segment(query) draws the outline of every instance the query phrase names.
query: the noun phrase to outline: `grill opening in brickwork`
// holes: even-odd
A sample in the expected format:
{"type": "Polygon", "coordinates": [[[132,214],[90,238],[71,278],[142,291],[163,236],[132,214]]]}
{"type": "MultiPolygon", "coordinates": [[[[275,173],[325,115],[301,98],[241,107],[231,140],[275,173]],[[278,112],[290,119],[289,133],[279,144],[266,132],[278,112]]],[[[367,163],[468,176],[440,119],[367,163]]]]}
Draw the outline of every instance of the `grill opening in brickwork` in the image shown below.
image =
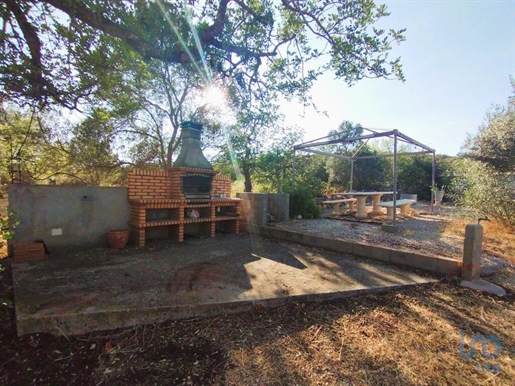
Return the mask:
{"type": "Polygon", "coordinates": [[[211,193],[213,176],[212,174],[194,173],[187,173],[182,176],[182,187],[183,193],[186,199],[211,199],[211,193]]]}

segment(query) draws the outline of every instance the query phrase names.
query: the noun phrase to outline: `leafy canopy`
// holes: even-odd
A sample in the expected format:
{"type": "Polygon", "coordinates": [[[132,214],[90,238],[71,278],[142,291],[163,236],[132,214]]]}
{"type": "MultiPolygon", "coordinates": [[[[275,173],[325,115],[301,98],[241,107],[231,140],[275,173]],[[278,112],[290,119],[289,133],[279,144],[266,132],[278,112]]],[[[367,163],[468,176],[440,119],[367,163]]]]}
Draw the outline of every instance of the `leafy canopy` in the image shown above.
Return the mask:
{"type": "Polygon", "coordinates": [[[506,106],[495,106],[486,114],[485,123],[479,128],[479,132],[474,136],[469,136],[463,149],[466,156],[474,160],[485,163],[498,172],[515,172],[515,82],[512,81],[514,95],[510,97],[506,106]]]}
{"type": "Polygon", "coordinates": [[[4,0],[0,5],[0,17],[3,23],[2,40],[0,47],[0,93],[2,99],[19,98],[28,102],[57,103],[74,109],[85,98],[98,91],[101,78],[108,82],[111,71],[117,67],[120,55],[131,55],[146,62],[156,61],[187,66],[201,74],[208,83],[212,73],[220,74],[242,88],[258,85],[274,88],[289,96],[297,95],[305,98],[312,83],[320,73],[330,69],[340,78],[351,84],[365,77],[404,78],[399,59],[390,59],[388,55],[393,43],[404,41],[403,30],[386,30],[375,28],[374,23],[388,15],[385,5],[378,6],[371,0],[316,1],[270,0],[169,1],[129,0],[4,0]]]}

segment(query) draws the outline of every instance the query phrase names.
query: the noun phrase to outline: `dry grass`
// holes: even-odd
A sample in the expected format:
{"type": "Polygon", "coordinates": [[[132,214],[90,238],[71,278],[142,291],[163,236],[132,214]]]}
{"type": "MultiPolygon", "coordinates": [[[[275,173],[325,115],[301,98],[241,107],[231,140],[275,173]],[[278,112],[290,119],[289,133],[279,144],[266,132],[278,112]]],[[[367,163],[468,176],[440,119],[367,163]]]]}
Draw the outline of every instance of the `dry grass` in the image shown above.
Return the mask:
{"type": "MultiPolygon", "coordinates": [[[[483,250],[490,255],[506,259],[515,265],[515,229],[506,226],[497,221],[492,221],[490,222],[480,222],[484,229],[483,250]]],[[[464,237],[465,227],[470,222],[463,219],[456,219],[445,223],[443,227],[443,233],[457,236],[464,237]]]]}
{"type": "MultiPolygon", "coordinates": [[[[39,379],[41,384],[151,385],[156,384],[195,385],[417,385],[510,385],[515,384],[515,333],[513,327],[515,311],[513,294],[504,299],[495,298],[458,287],[450,282],[403,290],[394,293],[367,295],[319,304],[295,304],[271,310],[261,308],[245,314],[153,324],[74,337],[54,337],[36,334],[16,339],[15,334],[0,334],[5,381],[16,380],[18,384],[28,384],[34,379],[39,379]],[[480,345],[476,345],[476,356],[465,360],[460,354],[460,330],[464,330],[465,354],[470,351],[470,338],[477,334],[494,336],[502,343],[499,355],[492,359],[483,358],[480,345]],[[89,366],[80,368],[81,362],[76,360],[79,353],[89,366]],[[483,369],[488,366],[500,367],[500,372],[483,369]]],[[[496,351],[492,344],[487,347],[489,355],[496,351]]]]}
{"type": "MultiPolygon", "coordinates": [[[[460,288],[448,283],[378,295],[369,295],[321,304],[298,304],[274,310],[257,310],[251,313],[216,318],[181,321],[123,330],[108,335],[92,334],[87,339],[106,348],[100,356],[100,364],[92,371],[96,382],[102,384],[122,384],[145,378],[144,384],[152,384],[151,379],[163,384],[283,385],[432,385],[441,384],[468,385],[472,384],[507,385],[515,383],[515,334],[513,328],[515,313],[513,298],[501,300],[460,288]],[[474,359],[464,359],[460,354],[460,329],[465,331],[465,353],[469,352],[470,337],[476,334],[493,335],[498,338],[502,346],[499,356],[489,360],[481,356],[480,345],[474,359]],[[484,371],[486,365],[500,365],[501,372],[484,371]]],[[[495,347],[489,344],[488,353],[494,353],[495,347]]]]}
{"type": "MultiPolygon", "coordinates": [[[[512,326],[512,319],[515,315],[513,305],[470,293],[451,286],[440,285],[428,290],[424,289],[403,292],[392,295],[367,296],[347,301],[317,306],[299,306],[292,311],[292,318],[300,320],[284,327],[280,325],[275,326],[276,331],[267,331],[277,338],[257,344],[253,343],[232,351],[231,357],[237,366],[226,373],[230,384],[248,383],[255,384],[329,384],[377,385],[393,384],[400,385],[451,384],[513,384],[515,380],[513,361],[515,343],[512,326]],[[495,335],[501,340],[503,349],[499,358],[502,373],[496,374],[477,370],[477,363],[487,363],[479,356],[470,360],[463,360],[459,352],[460,329],[464,329],[469,336],[478,333],[495,335]]],[[[258,327],[249,327],[249,332],[258,333],[258,327]]],[[[284,315],[280,320],[284,323],[284,315]]]]}

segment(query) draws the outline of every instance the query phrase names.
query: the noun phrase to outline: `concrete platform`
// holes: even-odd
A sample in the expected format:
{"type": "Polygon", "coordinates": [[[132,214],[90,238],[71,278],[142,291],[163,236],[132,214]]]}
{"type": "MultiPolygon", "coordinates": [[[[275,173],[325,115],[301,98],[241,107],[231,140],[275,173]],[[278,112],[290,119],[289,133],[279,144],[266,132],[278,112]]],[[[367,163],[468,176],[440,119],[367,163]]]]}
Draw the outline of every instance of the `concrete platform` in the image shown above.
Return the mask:
{"type": "Polygon", "coordinates": [[[433,278],[425,277],[378,262],[278,241],[268,240],[256,235],[241,234],[237,235],[219,235],[215,238],[190,239],[179,245],[151,245],[144,249],[130,248],[121,251],[103,250],[67,255],[48,255],[44,261],[13,264],[14,293],[18,335],[39,332],[66,335],[160,321],[239,312],[258,307],[275,307],[289,302],[308,301],[321,301],[350,296],[360,293],[387,291],[407,286],[435,282],[433,278]]]}

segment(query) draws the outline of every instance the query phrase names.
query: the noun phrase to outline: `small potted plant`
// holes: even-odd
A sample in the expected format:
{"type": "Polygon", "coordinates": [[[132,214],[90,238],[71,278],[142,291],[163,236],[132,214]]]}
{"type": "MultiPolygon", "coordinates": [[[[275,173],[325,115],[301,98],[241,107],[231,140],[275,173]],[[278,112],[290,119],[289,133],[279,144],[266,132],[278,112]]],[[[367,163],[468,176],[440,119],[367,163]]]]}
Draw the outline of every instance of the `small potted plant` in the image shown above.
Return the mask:
{"type": "Polygon", "coordinates": [[[440,205],[445,193],[445,191],[443,187],[438,188],[436,185],[433,190],[434,194],[434,204],[438,206],[440,205]]]}
{"type": "Polygon", "coordinates": [[[127,244],[129,239],[130,231],[128,230],[112,230],[107,232],[107,239],[109,247],[113,249],[120,249],[124,248],[127,244]]]}

